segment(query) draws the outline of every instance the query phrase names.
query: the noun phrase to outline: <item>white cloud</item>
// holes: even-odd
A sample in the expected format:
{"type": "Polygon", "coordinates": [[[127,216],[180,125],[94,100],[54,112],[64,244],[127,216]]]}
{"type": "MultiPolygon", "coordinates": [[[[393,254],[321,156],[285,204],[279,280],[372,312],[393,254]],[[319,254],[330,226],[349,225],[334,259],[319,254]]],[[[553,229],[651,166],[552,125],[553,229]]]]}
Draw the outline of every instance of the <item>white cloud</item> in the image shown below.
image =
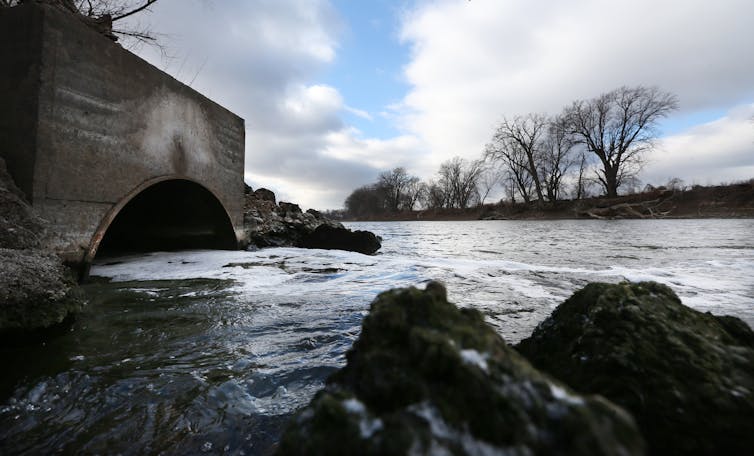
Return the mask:
{"type": "Polygon", "coordinates": [[[356,108],[354,108],[349,106],[345,106],[345,110],[361,118],[372,121],[373,119],[372,115],[368,112],[367,111],[356,108]]]}
{"type": "Polygon", "coordinates": [[[403,101],[402,127],[409,133],[424,139],[432,152],[432,166],[454,155],[479,156],[501,117],[533,112],[555,113],[572,100],[591,97],[622,85],[656,85],[679,96],[682,113],[704,110],[718,110],[754,100],[754,54],[750,48],[754,35],[751,19],[754,15],[754,3],[747,0],[716,2],[697,0],[610,2],[595,0],[528,2],[508,0],[439,0],[420,2],[416,8],[404,17],[401,37],[413,50],[404,74],[412,88],[403,101]]]}
{"type": "Polygon", "coordinates": [[[748,180],[754,176],[754,103],[737,107],[720,119],[694,127],[683,133],[663,138],[658,144],[655,152],[651,156],[642,176],[647,183],[663,184],[673,177],[680,177],[688,184],[698,184],[705,185],[748,180]]]}

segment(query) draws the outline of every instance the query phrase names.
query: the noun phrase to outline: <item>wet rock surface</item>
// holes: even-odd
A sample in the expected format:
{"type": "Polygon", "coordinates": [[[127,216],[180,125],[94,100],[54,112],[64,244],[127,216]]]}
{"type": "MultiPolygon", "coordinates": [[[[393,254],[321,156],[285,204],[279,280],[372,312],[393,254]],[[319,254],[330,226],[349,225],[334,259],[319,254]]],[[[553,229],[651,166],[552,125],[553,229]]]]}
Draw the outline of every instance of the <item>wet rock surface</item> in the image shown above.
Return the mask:
{"type": "Polygon", "coordinates": [[[354,251],[365,254],[373,254],[381,248],[381,239],[372,232],[359,230],[353,231],[347,229],[343,227],[339,227],[326,224],[322,224],[316,228],[313,232],[303,238],[301,246],[307,248],[334,249],[354,251]]]}
{"type": "Polygon", "coordinates": [[[37,216],[30,205],[25,201],[23,193],[16,187],[6,169],[4,161],[0,158],[0,332],[33,330],[52,326],[62,322],[67,316],[80,309],[83,304],[74,289],[75,284],[69,272],[62,264],[60,258],[41,249],[41,240],[44,234],[44,221],[37,216]]]}
{"type": "Polygon", "coordinates": [[[530,336],[515,347],[536,366],[583,393],[602,395],[632,413],[641,429],[652,454],[749,454],[754,446],[754,333],[743,321],[734,317],[718,317],[685,307],[669,287],[652,282],[643,283],[589,284],[558,307],[530,336]]]}
{"type": "Polygon", "coordinates": [[[75,283],[69,272],[61,263],[56,255],[34,250],[0,249],[0,331],[11,330],[31,330],[53,326],[62,322],[69,315],[80,310],[82,302],[75,288],[75,283]]]}
{"type": "Polygon", "coordinates": [[[262,188],[254,190],[247,186],[245,194],[244,225],[251,245],[257,247],[293,247],[339,249],[371,254],[377,251],[381,246],[376,236],[368,232],[353,232],[345,228],[341,223],[331,220],[316,210],[310,209],[305,212],[296,204],[288,202],[276,202],[275,194],[269,190],[262,188]],[[362,233],[369,233],[370,237],[362,233]]]}
{"type": "Polygon", "coordinates": [[[444,286],[432,281],[424,291],[413,288],[393,290],[380,294],[371,305],[370,313],[363,322],[361,335],[347,356],[348,364],[329,378],[327,386],[292,420],[280,443],[278,454],[643,454],[643,443],[631,417],[623,410],[600,398],[576,395],[566,386],[539,372],[503,341],[476,310],[458,308],[447,301],[444,286]]]}

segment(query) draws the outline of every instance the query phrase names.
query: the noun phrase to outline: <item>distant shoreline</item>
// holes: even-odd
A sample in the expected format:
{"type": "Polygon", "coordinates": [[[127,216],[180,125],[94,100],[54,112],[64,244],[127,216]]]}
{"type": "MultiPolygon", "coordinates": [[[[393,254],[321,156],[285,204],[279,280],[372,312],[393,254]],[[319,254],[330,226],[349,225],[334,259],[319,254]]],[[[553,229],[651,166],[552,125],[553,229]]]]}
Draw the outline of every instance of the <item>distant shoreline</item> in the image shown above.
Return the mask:
{"type": "Polygon", "coordinates": [[[506,202],[481,206],[465,209],[437,209],[385,214],[377,214],[358,217],[344,217],[339,221],[348,222],[425,221],[518,220],[569,220],[602,219],[741,219],[754,218],[754,179],[746,183],[708,187],[696,186],[690,189],[680,189],[672,190],[661,187],[650,191],[613,198],[600,197],[578,200],[564,200],[553,203],[519,203],[513,204],[506,202]]]}

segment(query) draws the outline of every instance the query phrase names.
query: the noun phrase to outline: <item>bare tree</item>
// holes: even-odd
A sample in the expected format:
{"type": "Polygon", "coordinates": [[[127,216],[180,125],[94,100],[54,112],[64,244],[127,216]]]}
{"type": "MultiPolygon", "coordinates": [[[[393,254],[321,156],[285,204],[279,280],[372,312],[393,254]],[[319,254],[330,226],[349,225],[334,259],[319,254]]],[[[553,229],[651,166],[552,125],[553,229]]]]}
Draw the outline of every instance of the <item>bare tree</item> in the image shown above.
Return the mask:
{"type": "Polygon", "coordinates": [[[533,191],[533,179],[529,171],[528,160],[525,151],[519,147],[511,147],[510,143],[496,134],[493,137],[492,142],[486,145],[484,157],[489,161],[500,161],[509,174],[512,182],[525,202],[529,204],[533,191]]]}
{"type": "Polygon", "coordinates": [[[479,180],[480,205],[483,205],[486,199],[495,187],[499,186],[504,178],[505,174],[499,167],[493,166],[489,166],[484,169],[479,180]]]}
{"type": "Polygon", "coordinates": [[[512,204],[516,204],[516,200],[517,184],[514,177],[512,173],[509,170],[505,172],[504,181],[504,185],[503,183],[505,193],[512,204]]]}
{"type": "Polygon", "coordinates": [[[406,186],[401,205],[403,210],[413,211],[418,202],[422,200],[427,189],[427,185],[422,182],[417,176],[411,176],[406,186]]]}
{"type": "Polygon", "coordinates": [[[685,187],[685,183],[684,183],[683,179],[682,179],[678,177],[672,177],[674,178],[670,178],[666,184],[666,186],[669,190],[676,191],[683,191],[685,187]]]}
{"type": "Polygon", "coordinates": [[[676,96],[653,87],[636,86],[638,87],[622,87],[590,100],[577,101],[565,109],[563,115],[567,130],[576,142],[598,157],[602,166],[598,173],[598,178],[608,196],[615,197],[622,183],[628,178],[635,175],[642,167],[644,153],[652,149],[654,140],[657,135],[656,126],[658,121],[677,108],[676,96]]]}
{"type": "Polygon", "coordinates": [[[155,36],[147,30],[139,30],[131,28],[116,28],[113,24],[134,15],[148,10],[158,0],[0,0],[0,7],[13,7],[33,1],[52,5],[76,15],[86,24],[106,36],[115,41],[122,37],[129,37],[141,42],[156,43],[155,36]]]}
{"type": "Polygon", "coordinates": [[[386,200],[385,205],[387,209],[393,212],[397,212],[401,209],[401,205],[405,200],[405,196],[407,188],[411,184],[413,177],[409,176],[405,168],[401,167],[397,167],[391,171],[387,171],[380,174],[378,180],[378,186],[382,188],[385,193],[386,200]]]}
{"type": "Polygon", "coordinates": [[[467,161],[459,157],[455,157],[441,164],[439,172],[441,185],[449,192],[446,198],[447,203],[446,207],[455,207],[464,209],[470,206],[475,200],[479,198],[478,187],[478,182],[484,168],[484,160],[478,160],[467,161]]]}
{"type": "Polygon", "coordinates": [[[564,126],[563,118],[555,118],[550,121],[544,141],[540,158],[540,170],[548,201],[553,202],[559,199],[563,185],[563,180],[566,175],[575,162],[573,155],[574,143],[564,126]]]}
{"type": "Polygon", "coordinates": [[[538,165],[543,146],[543,142],[549,123],[546,115],[530,113],[524,116],[516,116],[511,120],[504,118],[493,137],[493,143],[497,146],[493,150],[491,158],[504,159],[501,155],[507,154],[525,158],[525,162],[521,162],[520,157],[517,161],[518,166],[524,164],[533,182],[538,200],[543,201],[542,181],[538,165]]]}
{"type": "Polygon", "coordinates": [[[587,184],[585,174],[587,167],[588,162],[587,159],[587,150],[583,150],[579,153],[577,161],[579,165],[578,170],[577,180],[575,185],[575,189],[574,196],[576,200],[582,199],[586,196],[586,192],[587,184]]]}
{"type": "Polygon", "coordinates": [[[427,184],[427,189],[424,195],[424,206],[430,209],[439,209],[447,206],[447,200],[449,191],[443,187],[442,183],[431,180],[427,184]]]}

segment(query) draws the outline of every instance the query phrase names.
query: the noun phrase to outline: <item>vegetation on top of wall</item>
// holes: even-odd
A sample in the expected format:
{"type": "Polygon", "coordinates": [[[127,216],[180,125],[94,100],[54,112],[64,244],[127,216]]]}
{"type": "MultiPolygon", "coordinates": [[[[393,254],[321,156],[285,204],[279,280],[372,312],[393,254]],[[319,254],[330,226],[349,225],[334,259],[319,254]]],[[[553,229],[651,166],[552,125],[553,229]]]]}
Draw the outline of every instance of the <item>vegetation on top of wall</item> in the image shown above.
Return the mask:
{"type": "Polygon", "coordinates": [[[158,0],[0,0],[0,7],[13,7],[32,2],[47,4],[76,15],[86,24],[114,41],[124,38],[129,39],[136,43],[143,43],[156,44],[156,37],[149,29],[137,29],[129,27],[114,27],[113,24],[136,14],[145,12],[158,0]]]}

